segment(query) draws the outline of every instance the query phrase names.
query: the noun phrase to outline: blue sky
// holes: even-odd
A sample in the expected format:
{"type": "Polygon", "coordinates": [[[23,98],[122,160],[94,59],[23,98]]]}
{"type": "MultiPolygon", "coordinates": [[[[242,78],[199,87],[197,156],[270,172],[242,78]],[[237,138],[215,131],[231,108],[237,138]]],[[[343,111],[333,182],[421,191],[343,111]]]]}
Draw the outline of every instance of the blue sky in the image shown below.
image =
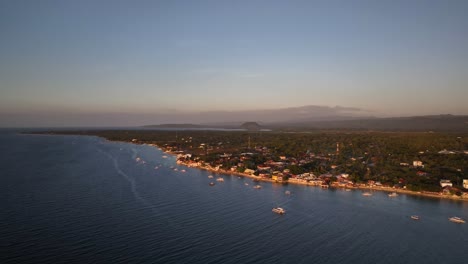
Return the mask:
{"type": "MultiPolygon", "coordinates": [[[[375,115],[468,114],[468,1],[273,1],[46,1],[2,0],[0,4],[0,125],[9,126],[13,115],[25,125],[33,119],[40,123],[54,117],[58,124],[69,125],[70,116],[115,114],[148,115],[173,111],[190,112],[225,110],[268,109],[311,105],[355,107],[365,109],[375,115]]],[[[89,122],[107,124],[105,118],[89,122]]],[[[128,120],[119,119],[114,123],[129,124],[128,120]]]]}

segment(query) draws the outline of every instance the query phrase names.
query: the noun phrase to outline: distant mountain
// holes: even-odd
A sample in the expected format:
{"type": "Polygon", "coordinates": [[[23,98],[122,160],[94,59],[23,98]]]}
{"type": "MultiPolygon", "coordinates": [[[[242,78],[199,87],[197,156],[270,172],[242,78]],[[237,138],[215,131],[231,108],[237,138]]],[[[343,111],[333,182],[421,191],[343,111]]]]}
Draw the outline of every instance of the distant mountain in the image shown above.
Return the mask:
{"type": "Polygon", "coordinates": [[[369,112],[358,108],[335,106],[335,107],[309,105],[307,106],[272,109],[247,110],[239,111],[216,111],[202,112],[197,114],[196,118],[208,119],[210,121],[202,121],[199,123],[229,123],[242,121],[247,119],[251,121],[257,120],[266,123],[281,122],[302,121],[341,120],[353,118],[366,118],[369,116],[369,112]]]}
{"type": "MultiPolygon", "coordinates": [[[[233,128],[238,127],[247,121],[260,121],[263,123],[270,123],[305,122],[329,120],[342,120],[360,118],[369,118],[369,112],[365,110],[356,108],[337,106],[333,107],[309,105],[307,106],[282,108],[276,109],[263,109],[251,110],[229,111],[213,111],[193,112],[173,111],[157,112],[153,113],[151,123],[156,124],[201,124],[202,127],[212,127],[213,125],[233,128]]],[[[151,116],[146,116],[145,119],[150,118],[151,116]]]]}
{"type": "Polygon", "coordinates": [[[158,125],[146,125],[142,127],[149,128],[205,128],[206,126],[191,124],[162,124],[158,125]]]}
{"type": "Polygon", "coordinates": [[[243,123],[240,127],[249,131],[258,131],[262,129],[262,128],[258,123],[254,122],[245,122],[247,123],[243,123]]]}
{"type": "Polygon", "coordinates": [[[318,129],[357,130],[397,131],[423,131],[446,132],[468,132],[468,116],[444,115],[433,115],[431,116],[397,117],[389,118],[357,118],[347,117],[343,120],[338,120],[333,117],[328,119],[324,117],[324,120],[314,121],[310,121],[306,119],[298,120],[291,120],[283,122],[271,122],[267,123],[247,122],[226,122],[218,123],[214,122],[209,124],[166,124],[143,126],[146,128],[196,128],[200,129],[205,128],[230,128],[228,129],[242,128],[251,131],[258,131],[262,129],[291,129],[295,130],[300,129],[318,129]]]}
{"type": "Polygon", "coordinates": [[[240,125],[236,123],[204,124],[166,124],[152,125],[148,125],[142,126],[145,128],[165,128],[188,129],[192,129],[215,128],[244,129],[251,131],[258,131],[262,129],[262,126],[255,122],[246,122],[240,125]]]}
{"type": "Polygon", "coordinates": [[[452,132],[468,132],[468,116],[440,115],[434,115],[430,116],[399,117],[389,118],[377,118],[363,119],[341,120],[302,122],[272,123],[268,125],[276,128],[285,127],[324,129],[343,129],[366,130],[397,131],[429,131],[452,132]]]}
{"type": "Polygon", "coordinates": [[[241,127],[252,130],[259,129],[253,127],[253,123],[264,128],[281,129],[285,128],[326,129],[378,130],[389,131],[453,131],[468,132],[468,116],[444,115],[380,118],[372,116],[372,112],[357,108],[337,106],[333,107],[310,105],[306,106],[275,109],[232,111],[183,112],[179,112],[155,113],[154,118],[155,124],[160,120],[170,121],[160,125],[144,126],[151,128],[228,128],[232,129],[241,127]]]}

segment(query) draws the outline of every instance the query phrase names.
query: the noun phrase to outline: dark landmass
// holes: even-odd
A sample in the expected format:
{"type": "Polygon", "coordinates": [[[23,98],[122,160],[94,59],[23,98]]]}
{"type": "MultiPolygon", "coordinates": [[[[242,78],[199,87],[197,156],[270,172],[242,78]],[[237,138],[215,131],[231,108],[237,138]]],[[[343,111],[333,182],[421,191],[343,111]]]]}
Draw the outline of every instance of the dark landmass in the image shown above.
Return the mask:
{"type": "Polygon", "coordinates": [[[365,119],[350,117],[334,117],[318,121],[308,121],[308,119],[292,120],[285,122],[277,122],[263,123],[260,125],[256,122],[233,122],[200,124],[169,124],[153,125],[143,126],[146,128],[173,128],[180,129],[184,128],[188,129],[193,128],[197,129],[212,128],[235,129],[246,129],[250,131],[254,131],[262,129],[269,129],[283,131],[315,131],[320,130],[361,131],[381,131],[404,132],[459,132],[463,133],[468,132],[468,116],[444,115],[435,115],[433,116],[397,117],[387,118],[376,118],[374,117],[365,119]]]}
{"type": "Polygon", "coordinates": [[[247,123],[243,123],[240,127],[249,131],[258,131],[262,129],[262,128],[258,123],[254,122],[245,122],[247,123]]]}
{"type": "Polygon", "coordinates": [[[285,124],[283,123],[269,124],[270,127],[277,128],[289,128],[318,129],[338,129],[367,130],[390,131],[426,131],[449,132],[468,132],[468,116],[442,115],[438,115],[434,116],[425,116],[405,117],[383,118],[360,119],[327,121],[317,121],[305,123],[291,123],[285,124]]]}
{"type": "Polygon", "coordinates": [[[156,129],[161,128],[188,129],[208,129],[213,128],[236,129],[244,129],[250,131],[257,131],[262,129],[262,126],[255,122],[247,122],[240,124],[240,125],[236,123],[222,124],[169,124],[151,125],[147,125],[142,127],[145,128],[154,128],[156,129]]]}
{"type": "Polygon", "coordinates": [[[145,128],[209,128],[209,126],[198,125],[194,124],[162,124],[158,125],[148,125],[142,126],[145,128]]]}
{"type": "Polygon", "coordinates": [[[215,124],[222,123],[226,124],[231,123],[238,123],[238,125],[243,124],[240,121],[246,120],[246,116],[249,121],[260,121],[265,123],[282,122],[286,123],[292,121],[302,122],[307,121],[340,120],[351,118],[365,118],[369,116],[369,112],[358,108],[335,106],[335,107],[308,105],[307,106],[280,108],[276,109],[260,109],[252,110],[230,111],[212,111],[193,113],[191,115],[191,122],[198,123],[202,123],[215,124]]]}

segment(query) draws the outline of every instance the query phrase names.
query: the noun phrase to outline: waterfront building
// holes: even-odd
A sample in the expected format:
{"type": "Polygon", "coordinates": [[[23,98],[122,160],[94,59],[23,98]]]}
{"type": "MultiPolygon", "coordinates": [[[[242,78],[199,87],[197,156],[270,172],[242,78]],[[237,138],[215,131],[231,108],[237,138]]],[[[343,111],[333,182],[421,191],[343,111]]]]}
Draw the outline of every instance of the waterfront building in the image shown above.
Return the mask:
{"type": "Polygon", "coordinates": [[[440,181],[440,186],[443,188],[447,186],[452,187],[453,185],[450,180],[447,180],[443,179],[441,180],[440,181]]]}

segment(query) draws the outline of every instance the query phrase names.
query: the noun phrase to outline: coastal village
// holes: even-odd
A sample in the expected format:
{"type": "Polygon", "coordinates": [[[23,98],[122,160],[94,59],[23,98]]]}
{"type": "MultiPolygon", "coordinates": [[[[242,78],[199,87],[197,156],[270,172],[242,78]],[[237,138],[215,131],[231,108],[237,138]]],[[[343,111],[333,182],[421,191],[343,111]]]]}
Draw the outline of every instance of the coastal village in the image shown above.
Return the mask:
{"type": "MultiPolygon", "coordinates": [[[[453,187],[453,183],[449,180],[441,178],[440,182],[441,192],[421,191],[415,192],[408,190],[403,183],[393,185],[383,184],[379,181],[369,180],[366,182],[356,183],[351,180],[348,173],[334,173],[334,169],[339,165],[330,165],[331,170],[327,173],[316,175],[312,172],[308,172],[297,174],[293,174],[287,167],[298,164],[304,164],[313,159],[318,159],[324,161],[329,161],[329,158],[322,156],[316,156],[312,154],[309,158],[298,160],[292,157],[280,156],[280,161],[269,160],[261,164],[256,164],[256,169],[245,168],[244,162],[252,160],[252,156],[259,154],[257,153],[236,153],[238,154],[226,153],[220,154],[218,160],[211,162],[205,162],[196,157],[192,158],[192,154],[175,151],[170,147],[166,147],[165,152],[176,154],[177,164],[185,165],[191,167],[203,169],[214,172],[238,175],[250,177],[258,181],[266,181],[278,183],[286,183],[299,184],[319,187],[324,188],[340,188],[351,189],[356,188],[388,191],[421,194],[434,197],[443,197],[468,200],[468,179],[463,179],[463,190],[453,187]],[[224,166],[232,159],[238,161],[237,165],[226,167],[224,166]]],[[[407,166],[415,170],[416,175],[423,176],[428,174],[418,169],[424,166],[421,161],[413,161],[413,165],[402,164],[402,166],[407,166]]]]}
{"type": "Polygon", "coordinates": [[[122,141],[155,146],[166,152],[176,156],[177,164],[207,170],[218,173],[249,177],[257,181],[267,181],[280,184],[299,184],[324,188],[363,189],[363,191],[380,190],[392,193],[403,193],[461,200],[468,200],[468,137],[464,134],[407,132],[337,131],[311,131],[301,132],[279,131],[220,131],[198,130],[133,130],[105,130],[101,131],[83,131],[77,134],[97,135],[113,141],[122,141]]]}
{"type": "MultiPolygon", "coordinates": [[[[358,181],[343,169],[344,164],[336,163],[336,158],[340,153],[340,142],[336,143],[336,149],[329,153],[314,153],[309,151],[299,156],[289,156],[276,153],[266,146],[258,145],[252,145],[251,138],[247,135],[247,145],[242,152],[224,152],[223,142],[214,142],[200,143],[195,149],[192,147],[187,149],[180,147],[180,144],[167,143],[161,146],[164,151],[176,155],[177,164],[203,169],[219,173],[239,175],[253,178],[256,181],[266,181],[283,184],[299,184],[327,188],[331,188],[381,190],[390,192],[394,194],[398,192],[436,197],[442,197],[455,199],[468,200],[468,177],[464,178],[460,177],[455,181],[443,178],[438,179],[438,186],[433,186],[432,190],[412,190],[408,188],[404,179],[400,179],[397,183],[382,182],[376,179],[371,179],[364,181],[358,181]],[[317,168],[312,168],[311,164],[318,165],[323,173],[317,173],[317,168]]],[[[411,172],[418,178],[427,178],[430,174],[426,168],[427,164],[420,160],[400,161],[399,166],[411,172]]],[[[463,151],[442,149],[434,154],[442,156],[458,155],[462,159],[466,169],[468,157],[468,151],[463,151]]],[[[356,157],[350,156],[346,163],[359,163],[365,165],[368,172],[374,165],[361,156],[356,157]]],[[[192,143],[193,137],[181,138],[185,143],[192,143]]],[[[462,169],[458,168],[457,172],[462,175],[462,169]]],[[[422,151],[418,155],[426,154],[422,151]]]]}

